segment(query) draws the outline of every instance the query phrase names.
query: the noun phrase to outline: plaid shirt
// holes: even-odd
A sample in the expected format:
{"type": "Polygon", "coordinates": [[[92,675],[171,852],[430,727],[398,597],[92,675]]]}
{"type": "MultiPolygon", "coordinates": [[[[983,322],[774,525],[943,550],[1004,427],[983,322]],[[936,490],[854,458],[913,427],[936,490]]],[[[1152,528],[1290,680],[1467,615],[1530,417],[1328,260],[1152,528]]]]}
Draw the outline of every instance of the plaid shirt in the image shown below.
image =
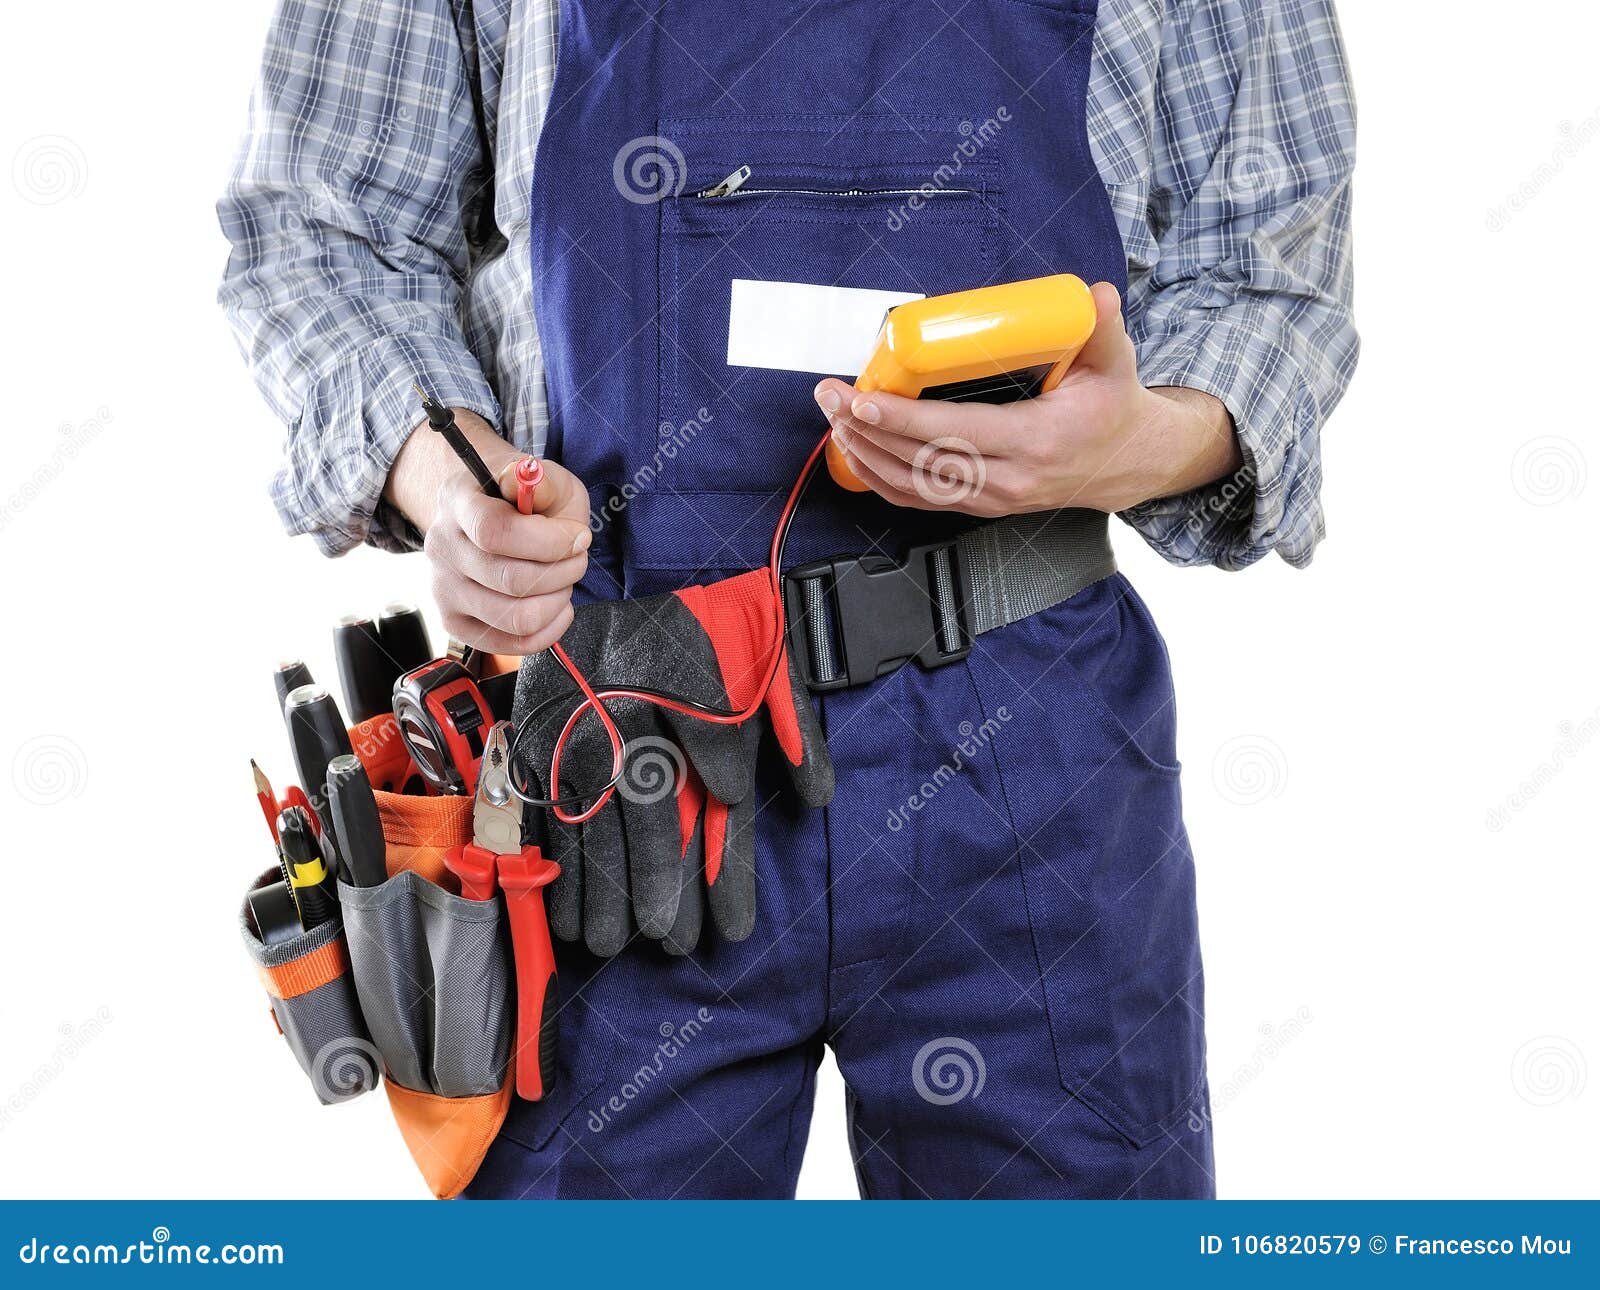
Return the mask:
{"type": "MultiPolygon", "coordinates": [[[[557,0],[278,0],[243,147],[218,211],[232,250],[219,296],[261,390],[288,427],[286,457],[271,490],[286,527],[336,554],[365,540],[390,550],[414,549],[418,534],[380,498],[390,464],[419,418],[409,383],[415,374],[446,404],[477,410],[523,451],[540,452],[547,418],[540,351],[532,319],[527,192],[556,62],[557,0]]],[[[1101,0],[1088,107],[1090,140],[1129,254],[1128,321],[1146,386],[1185,386],[1217,396],[1233,414],[1246,465],[1236,476],[1192,493],[1137,506],[1123,516],[1169,561],[1240,568],[1273,551],[1302,566],[1323,534],[1319,430],[1346,387],[1356,361],[1349,242],[1355,112],[1332,0],[1101,0]]]]}

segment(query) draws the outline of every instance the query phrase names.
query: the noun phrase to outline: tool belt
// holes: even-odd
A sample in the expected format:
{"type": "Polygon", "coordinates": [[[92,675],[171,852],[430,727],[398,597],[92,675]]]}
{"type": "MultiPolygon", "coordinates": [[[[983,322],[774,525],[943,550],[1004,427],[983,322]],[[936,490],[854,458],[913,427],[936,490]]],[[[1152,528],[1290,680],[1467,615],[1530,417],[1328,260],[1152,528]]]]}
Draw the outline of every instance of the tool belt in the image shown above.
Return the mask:
{"type": "MultiPolygon", "coordinates": [[[[412,1156],[435,1196],[455,1196],[471,1181],[507,1115],[514,1092],[533,1099],[544,1095],[543,1075],[530,1093],[528,1064],[537,1053],[540,1073],[554,1070],[549,1005],[554,981],[539,885],[551,875],[531,875],[497,854],[499,883],[468,883],[476,856],[473,794],[427,796],[391,791],[413,780],[418,770],[393,714],[379,715],[348,729],[349,744],[371,784],[384,864],[372,886],[338,881],[336,909],[326,921],[290,934],[264,934],[259,902],[267,895],[286,900],[276,868],[254,881],[240,915],[241,932],[281,1033],[322,1103],[344,1102],[381,1086],[412,1156]],[[529,954],[529,900],[536,901],[545,957],[529,954]],[[535,963],[552,975],[548,984],[528,976],[535,963]]],[[[879,556],[838,556],[794,569],[783,577],[791,655],[813,692],[864,685],[913,659],[928,669],[965,659],[976,637],[1050,608],[1116,571],[1104,513],[1065,510],[985,523],[949,540],[912,547],[900,560],[879,556]]],[[[478,682],[490,718],[509,717],[513,672],[478,682]]],[[[263,801],[269,812],[292,804],[263,801]]]]}
{"type": "Polygon", "coordinates": [[[1116,571],[1106,514],[1083,508],[1008,517],[978,526],[952,539],[911,548],[900,561],[876,555],[830,557],[789,571],[784,577],[790,651],[810,691],[822,692],[865,685],[913,659],[930,669],[965,659],[978,636],[1052,608],[1116,571]]]}
{"type": "MultiPolygon", "coordinates": [[[[473,841],[472,796],[416,796],[374,789],[389,878],[377,886],[358,887],[339,881],[337,912],[330,920],[284,940],[266,943],[246,904],[240,919],[244,944],[270,1002],[272,1017],[321,1103],[345,1102],[382,1085],[404,1140],[432,1192],[443,1199],[458,1194],[473,1177],[508,1112],[515,1082],[516,991],[512,947],[516,919],[504,893],[477,900],[456,893],[459,883],[447,868],[446,857],[473,841]]],[[[380,716],[349,729],[350,743],[376,783],[403,783],[414,772],[392,716],[380,716]]],[[[275,883],[280,871],[270,868],[252,884],[252,893],[275,883]]],[[[509,687],[484,686],[509,711],[509,687]]]]}

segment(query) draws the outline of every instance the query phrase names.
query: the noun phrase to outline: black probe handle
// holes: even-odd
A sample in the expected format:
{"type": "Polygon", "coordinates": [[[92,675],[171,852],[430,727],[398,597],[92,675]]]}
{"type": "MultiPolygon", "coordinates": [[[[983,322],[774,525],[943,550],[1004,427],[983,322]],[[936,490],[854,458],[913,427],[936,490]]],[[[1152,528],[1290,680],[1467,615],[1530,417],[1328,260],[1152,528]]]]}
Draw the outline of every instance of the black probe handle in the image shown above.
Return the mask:
{"type": "Polygon", "coordinates": [[[486,496],[493,498],[502,498],[502,493],[498,483],[475,448],[452,419],[449,425],[437,429],[445,438],[458,457],[465,463],[486,496]]]}
{"type": "Polygon", "coordinates": [[[368,775],[357,757],[350,755],[337,757],[330,764],[327,777],[329,800],[337,843],[342,858],[346,880],[356,887],[378,886],[387,880],[386,851],[380,816],[368,775]]]}

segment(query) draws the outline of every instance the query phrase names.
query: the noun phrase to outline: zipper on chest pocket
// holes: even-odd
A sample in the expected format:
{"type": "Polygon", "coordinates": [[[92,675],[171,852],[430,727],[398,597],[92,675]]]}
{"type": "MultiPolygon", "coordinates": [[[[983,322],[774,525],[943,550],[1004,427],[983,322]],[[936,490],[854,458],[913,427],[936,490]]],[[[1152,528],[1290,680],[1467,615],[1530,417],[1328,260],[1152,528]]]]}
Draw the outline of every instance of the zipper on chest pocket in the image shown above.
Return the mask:
{"type": "Polygon", "coordinates": [[[739,167],[716,184],[691,194],[692,198],[717,200],[734,196],[811,196],[831,198],[860,198],[884,196],[908,196],[919,195],[927,198],[977,196],[976,190],[965,188],[946,188],[930,186],[915,188],[857,188],[833,190],[801,187],[755,188],[746,186],[752,175],[751,168],[747,165],[739,167]]]}

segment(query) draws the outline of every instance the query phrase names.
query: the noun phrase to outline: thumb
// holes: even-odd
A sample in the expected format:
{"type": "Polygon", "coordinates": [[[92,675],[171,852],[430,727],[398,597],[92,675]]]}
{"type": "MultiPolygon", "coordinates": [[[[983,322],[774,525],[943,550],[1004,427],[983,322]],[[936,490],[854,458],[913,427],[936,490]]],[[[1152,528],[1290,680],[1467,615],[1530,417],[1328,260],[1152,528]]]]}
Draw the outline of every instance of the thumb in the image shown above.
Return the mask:
{"type": "Polygon", "coordinates": [[[1123,318],[1121,297],[1116,287],[1108,282],[1099,282],[1091,289],[1097,312],[1095,329],[1074,363],[1074,369],[1082,371],[1111,371],[1126,363],[1129,357],[1130,349],[1123,318]]]}
{"type": "Polygon", "coordinates": [[[589,513],[587,490],[577,476],[553,461],[520,456],[506,463],[497,474],[497,481],[505,499],[516,505],[519,493],[518,467],[525,461],[535,461],[539,478],[533,491],[530,513],[575,521],[587,529],[589,513]]]}

